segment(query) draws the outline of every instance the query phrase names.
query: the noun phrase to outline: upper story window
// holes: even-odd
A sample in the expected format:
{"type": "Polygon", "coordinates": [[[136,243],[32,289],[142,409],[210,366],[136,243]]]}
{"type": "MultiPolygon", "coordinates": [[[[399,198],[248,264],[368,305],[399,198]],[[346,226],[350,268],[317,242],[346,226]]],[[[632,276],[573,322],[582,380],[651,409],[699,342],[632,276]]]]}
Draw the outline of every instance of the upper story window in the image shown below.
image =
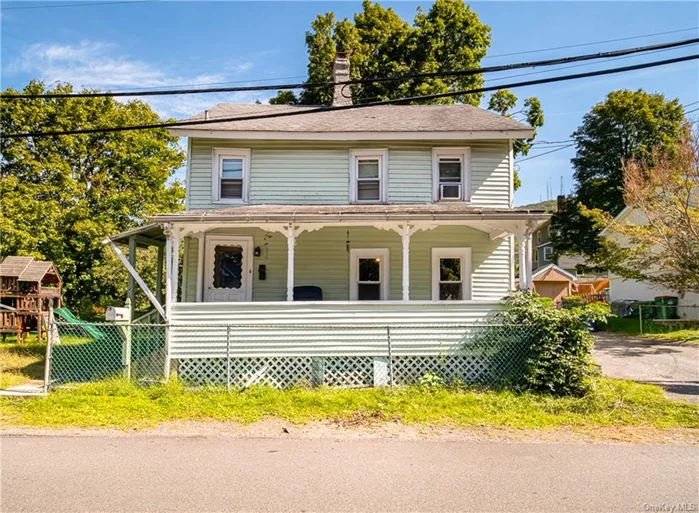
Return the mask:
{"type": "Polygon", "coordinates": [[[434,201],[470,201],[470,148],[434,148],[432,152],[433,180],[433,197],[434,201]]]}
{"type": "Polygon", "coordinates": [[[545,246],[547,247],[544,247],[543,257],[545,261],[551,261],[551,255],[553,252],[553,247],[549,246],[545,246]]]}
{"type": "Polygon", "coordinates": [[[212,170],[212,196],[214,202],[237,203],[247,203],[248,199],[250,160],[250,149],[239,149],[217,148],[214,151],[214,156],[212,170]]]}
{"type": "Polygon", "coordinates": [[[350,201],[358,203],[386,203],[388,155],[388,149],[372,149],[370,150],[350,150],[350,201]]]}
{"type": "Polygon", "coordinates": [[[541,231],[537,231],[537,243],[541,243],[542,238],[541,233],[541,231]]]}

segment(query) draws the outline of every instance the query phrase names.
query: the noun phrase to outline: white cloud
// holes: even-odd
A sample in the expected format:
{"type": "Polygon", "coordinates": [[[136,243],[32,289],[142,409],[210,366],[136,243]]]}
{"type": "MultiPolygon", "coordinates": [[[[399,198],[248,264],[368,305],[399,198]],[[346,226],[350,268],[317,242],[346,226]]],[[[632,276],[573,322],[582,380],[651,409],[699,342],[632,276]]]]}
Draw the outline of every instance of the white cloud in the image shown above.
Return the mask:
{"type": "MultiPolygon", "coordinates": [[[[29,46],[22,52],[20,58],[10,63],[5,71],[28,73],[50,84],[57,82],[65,82],[73,84],[77,88],[91,88],[108,90],[201,85],[224,82],[231,77],[250,70],[255,66],[252,62],[240,62],[227,67],[228,75],[217,73],[210,73],[188,76],[171,72],[139,59],[134,59],[120,53],[117,45],[98,41],[82,41],[77,44],[64,44],[36,43],[29,46]]],[[[259,99],[264,102],[271,94],[246,93],[218,94],[148,97],[144,99],[162,116],[182,118],[192,115],[221,102],[234,102],[249,103],[259,99]]]]}

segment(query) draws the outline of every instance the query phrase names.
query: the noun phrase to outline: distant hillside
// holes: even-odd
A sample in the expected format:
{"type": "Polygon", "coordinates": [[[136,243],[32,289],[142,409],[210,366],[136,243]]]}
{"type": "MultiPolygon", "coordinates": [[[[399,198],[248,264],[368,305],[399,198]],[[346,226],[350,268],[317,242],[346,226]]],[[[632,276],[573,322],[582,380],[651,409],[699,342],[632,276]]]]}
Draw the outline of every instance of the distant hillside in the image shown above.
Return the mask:
{"type": "Polygon", "coordinates": [[[547,200],[541,202],[525,205],[519,206],[516,208],[524,208],[534,210],[545,210],[552,213],[556,211],[557,205],[557,200],[547,200]]]}

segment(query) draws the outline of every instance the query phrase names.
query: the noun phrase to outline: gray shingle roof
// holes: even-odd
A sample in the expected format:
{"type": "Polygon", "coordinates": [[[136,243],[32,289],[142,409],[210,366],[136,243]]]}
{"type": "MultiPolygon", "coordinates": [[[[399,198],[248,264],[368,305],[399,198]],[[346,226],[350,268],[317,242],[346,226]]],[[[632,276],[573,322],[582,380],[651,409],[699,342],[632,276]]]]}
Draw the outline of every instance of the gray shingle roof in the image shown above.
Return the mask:
{"type": "MultiPolygon", "coordinates": [[[[239,121],[231,121],[201,125],[183,126],[178,129],[210,131],[311,132],[321,133],[328,132],[448,132],[511,131],[530,131],[530,127],[506,117],[468,105],[386,105],[350,110],[319,112],[284,117],[239,121]]],[[[185,120],[190,121],[228,117],[236,117],[295,112],[301,112],[318,107],[304,106],[244,104],[220,104],[185,120]]]]}

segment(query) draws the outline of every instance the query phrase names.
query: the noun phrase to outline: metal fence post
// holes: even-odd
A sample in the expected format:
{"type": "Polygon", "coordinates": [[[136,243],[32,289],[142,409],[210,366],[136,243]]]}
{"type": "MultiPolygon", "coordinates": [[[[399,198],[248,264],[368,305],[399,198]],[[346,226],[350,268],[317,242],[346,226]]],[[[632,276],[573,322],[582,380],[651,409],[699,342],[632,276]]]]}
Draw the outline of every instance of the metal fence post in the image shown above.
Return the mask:
{"type": "Polygon", "coordinates": [[[50,388],[51,370],[52,358],[53,330],[58,328],[57,327],[53,318],[53,313],[52,300],[49,307],[48,322],[46,327],[47,329],[47,344],[45,357],[44,380],[43,390],[46,394],[50,388]]]}
{"type": "Polygon", "coordinates": [[[164,327],[165,331],[165,351],[164,374],[164,379],[166,382],[169,381],[170,373],[171,362],[170,355],[170,325],[166,323],[164,327]]]}
{"type": "Polygon", "coordinates": [[[230,324],[226,328],[226,364],[227,368],[226,373],[226,383],[227,391],[230,392],[231,386],[231,369],[230,346],[230,324]]]}
{"type": "Polygon", "coordinates": [[[387,326],[387,332],[388,354],[388,370],[389,384],[393,389],[394,385],[393,366],[392,354],[391,331],[390,326],[387,326]]]}
{"type": "Polygon", "coordinates": [[[642,309],[643,305],[640,305],[639,303],[639,330],[640,334],[643,334],[643,326],[642,309]]]}

